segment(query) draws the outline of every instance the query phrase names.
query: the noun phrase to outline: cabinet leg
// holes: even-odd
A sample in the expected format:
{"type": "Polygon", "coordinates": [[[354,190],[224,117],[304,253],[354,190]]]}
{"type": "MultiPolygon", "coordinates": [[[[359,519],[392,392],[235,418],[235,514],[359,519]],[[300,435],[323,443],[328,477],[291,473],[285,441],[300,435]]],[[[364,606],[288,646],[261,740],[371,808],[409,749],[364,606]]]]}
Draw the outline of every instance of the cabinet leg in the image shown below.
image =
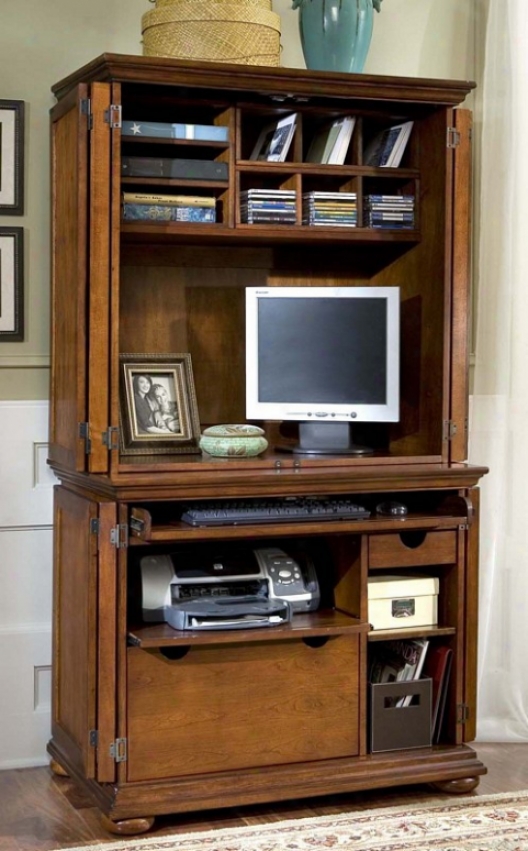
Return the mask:
{"type": "Polygon", "coordinates": [[[113,821],[103,814],[101,816],[101,823],[105,830],[113,834],[122,835],[131,835],[145,833],[154,825],[155,817],[142,817],[125,819],[118,821],[113,821]]]}
{"type": "Polygon", "coordinates": [[[451,794],[467,794],[473,791],[478,785],[480,781],[480,777],[469,777],[435,782],[430,784],[431,786],[439,791],[451,794]]]}
{"type": "Polygon", "coordinates": [[[69,775],[65,769],[55,760],[51,758],[50,763],[50,768],[53,773],[58,776],[65,777],[69,777],[69,775]]]}

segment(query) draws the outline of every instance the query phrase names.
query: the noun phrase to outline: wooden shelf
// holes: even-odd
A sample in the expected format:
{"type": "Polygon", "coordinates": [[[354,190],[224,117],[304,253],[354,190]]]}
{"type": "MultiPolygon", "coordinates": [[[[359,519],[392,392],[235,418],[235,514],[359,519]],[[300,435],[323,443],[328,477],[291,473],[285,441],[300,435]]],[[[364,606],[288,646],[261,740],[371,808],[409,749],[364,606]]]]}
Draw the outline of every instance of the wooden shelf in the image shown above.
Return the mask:
{"type": "Polygon", "coordinates": [[[340,635],[364,633],[369,629],[368,624],[362,623],[357,619],[338,611],[324,610],[309,614],[295,614],[290,623],[271,627],[246,629],[203,631],[178,631],[165,624],[149,625],[128,631],[128,644],[147,648],[194,645],[243,644],[250,642],[322,639],[340,635]]]}
{"type": "Polygon", "coordinates": [[[321,242],[326,244],[351,242],[358,243],[417,243],[420,238],[420,232],[416,230],[378,229],[355,227],[350,228],[294,225],[280,225],[276,226],[239,224],[233,229],[221,223],[211,224],[169,223],[149,222],[122,222],[121,233],[123,242],[168,242],[173,243],[181,241],[186,243],[208,241],[209,244],[276,244],[321,242]]]}
{"type": "Polygon", "coordinates": [[[368,634],[368,642],[380,642],[389,640],[421,638],[435,638],[447,636],[452,636],[456,634],[456,628],[452,627],[432,626],[418,627],[409,629],[401,628],[403,629],[370,630],[368,634]]]}

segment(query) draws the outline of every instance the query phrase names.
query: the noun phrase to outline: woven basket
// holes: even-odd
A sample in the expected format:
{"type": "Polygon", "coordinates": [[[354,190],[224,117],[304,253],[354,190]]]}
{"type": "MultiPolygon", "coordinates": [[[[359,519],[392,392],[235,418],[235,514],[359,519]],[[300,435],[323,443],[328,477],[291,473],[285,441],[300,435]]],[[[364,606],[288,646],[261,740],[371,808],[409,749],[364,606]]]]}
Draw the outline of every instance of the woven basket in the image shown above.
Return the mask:
{"type": "Polygon", "coordinates": [[[271,0],[170,0],[157,0],[156,7],[142,15],[143,55],[254,65],[278,66],[280,58],[280,16],[271,11],[271,0]]]}

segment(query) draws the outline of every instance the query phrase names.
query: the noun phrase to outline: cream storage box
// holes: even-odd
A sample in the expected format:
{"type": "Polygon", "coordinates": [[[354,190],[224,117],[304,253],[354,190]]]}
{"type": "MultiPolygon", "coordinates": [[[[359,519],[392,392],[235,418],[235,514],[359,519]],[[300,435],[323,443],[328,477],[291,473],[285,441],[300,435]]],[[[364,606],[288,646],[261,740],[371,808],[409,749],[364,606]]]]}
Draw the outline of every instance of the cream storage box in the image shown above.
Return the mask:
{"type": "Polygon", "coordinates": [[[404,628],[438,624],[438,597],[439,581],[437,577],[428,576],[390,575],[381,575],[369,578],[368,583],[368,619],[373,630],[382,629],[404,628]]]}

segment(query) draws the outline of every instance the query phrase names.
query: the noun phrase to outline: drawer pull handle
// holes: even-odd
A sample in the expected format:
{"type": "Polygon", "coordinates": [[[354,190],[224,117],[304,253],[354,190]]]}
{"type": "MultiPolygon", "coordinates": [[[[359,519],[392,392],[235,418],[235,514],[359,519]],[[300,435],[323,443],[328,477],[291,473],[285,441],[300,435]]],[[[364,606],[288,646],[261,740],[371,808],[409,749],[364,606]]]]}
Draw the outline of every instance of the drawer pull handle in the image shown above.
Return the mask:
{"type": "Polygon", "coordinates": [[[424,542],[428,532],[422,531],[409,531],[400,533],[400,537],[402,544],[406,547],[410,549],[416,549],[421,546],[424,542]]]}
{"type": "Polygon", "coordinates": [[[302,639],[306,646],[314,649],[322,647],[329,641],[329,636],[315,636],[311,637],[302,639]]]}
{"type": "Polygon", "coordinates": [[[176,661],[185,657],[190,650],[190,645],[186,645],[182,646],[170,647],[159,647],[159,653],[167,659],[172,661],[176,661]]]}

